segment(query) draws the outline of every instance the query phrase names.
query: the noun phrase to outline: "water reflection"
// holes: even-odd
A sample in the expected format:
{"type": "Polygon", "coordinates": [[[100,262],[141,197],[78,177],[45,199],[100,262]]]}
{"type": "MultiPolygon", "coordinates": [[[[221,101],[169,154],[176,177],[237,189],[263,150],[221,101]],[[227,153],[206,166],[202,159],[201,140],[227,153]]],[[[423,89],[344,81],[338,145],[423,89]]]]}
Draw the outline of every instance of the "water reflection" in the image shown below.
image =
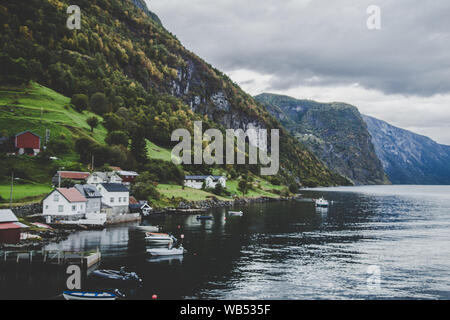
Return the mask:
{"type": "MultiPolygon", "coordinates": [[[[149,299],[155,294],[164,299],[199,298],[237,299],[301,299],[356,298],[361,299],[394,298],[450,298],[450,246],[450,187],[378,187],[313,190],[304,192],[309,199],[323,196],[333,202],[328,209],[316,209],[313,202],[286,202],[259,204],[232,209],[245,212],[243,217],[229,217],[225,208],[211,210],[212,220],[197,220],[197,216],[158,216],[145,221],[146,225],[161,225],[163,232],[169,232],[179,239],[184,235],[182,243],[189,253],[184,256],[151,258],[145,253],[149,245],[145,240],[145,233],[135,229],[136,224],[124,225],[100,231],[84,231],[71,235],[68,240],[47,248],[74,251],[101,250],[103,258],[101,267],[117,269],[125,265],[128,270],[137,272],[144,280],[144,286],[136,298],[149,299]],[[367,267],[379,266],[381,273],[381,286],[377,289],[367,287],[367,267]]],[[[12,287],[39,295],[51,296],[58,293],[64,280],[64,275],[17,273],[6,277],[0,272],[0,295],[12,287]],[[39,292],[42,285],[46,285],[44,292],[39,292]]]]}

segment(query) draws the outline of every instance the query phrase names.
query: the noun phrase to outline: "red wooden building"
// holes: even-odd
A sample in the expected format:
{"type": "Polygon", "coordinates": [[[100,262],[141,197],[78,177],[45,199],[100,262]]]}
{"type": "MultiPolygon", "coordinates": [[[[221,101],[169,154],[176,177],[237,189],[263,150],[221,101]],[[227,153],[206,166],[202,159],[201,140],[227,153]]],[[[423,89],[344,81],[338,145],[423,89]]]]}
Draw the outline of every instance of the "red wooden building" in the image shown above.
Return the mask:
{"type": "Polygon", "coordinates": [[[19,155],[25,154],[34,156],[38,154],[40,152],[41,146],[41,140],[40,136],[39,136],[34,133],[30,131],[25,131],[20,133],[15,136],[15,142],[14,140],[16,151],[17,149],[17,154],[21,154],[19,155]]]}
{"type": "Polygon", "coordinates": [[[12,211],[8,209],[9,210],[0,210],[0,243],[14,244],[20,242],[20,236],[22,228],[27,228],[27,226],[21,223],[19,223],[17,218],[12,211]]]}

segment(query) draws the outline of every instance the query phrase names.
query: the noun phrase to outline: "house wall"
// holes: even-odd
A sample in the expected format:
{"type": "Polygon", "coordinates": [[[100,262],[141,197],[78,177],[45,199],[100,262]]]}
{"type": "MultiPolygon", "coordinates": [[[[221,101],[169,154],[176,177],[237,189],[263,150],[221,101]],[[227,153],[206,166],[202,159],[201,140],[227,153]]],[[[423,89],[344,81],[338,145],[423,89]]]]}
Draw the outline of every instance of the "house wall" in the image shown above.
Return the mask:
{"type": "Polygon", "coordinates": [[[32,149],[39,150],[40,148],[40,138],[36,136],[29,132],[20,135],[15,138],[15,144],[16,148],[23,149],[32,149]]]}
{"type": "Polygon", "coordinates": [[[75,202],[71,203],[61,194],[55,190],[43,201],[43,215],[46,216],[46,215],[57,216],[63,218],[74,219],[78,217],[83,217],[86,212],[86,202],[75,202]],[[55,198],[55,194],[59,195],[58,196],[57,202],[55,198]],[[58,206],[62,206],[62,211],[61,213],[58,206]],[[75,210],[72,208],[75,207],[75,210]]]}
{"type": "Polygon", "coordinates": [[[196,189],[201,189],[203,184],[203,181],[191,180],[185,180],[184,183],[185,186],[188,187],[196,189]]]}
{"type": "Polygon", "coordinates": [[[11,244],[15,244],[20,242],[20,235],[21,231],[20,228],[16,228],[18,229],[8,229],[0,230],[0,243],[11,244]]]}
{"type": "Polygon", "coordinates": [[[86,210],[86,214],[96,213],[100,213],[101,207],[102,198],[87,198],[86,210]]]}
{"type": "Polygon", "coordinates": [[[112,207],[112,212],[115,214],[124,213],[128,213],[129,211],[129,192],[109,192],[104,188],[100,186],[98,187],[99,191],[102,195],[102,202],[108,206],[112,207]]]}
{"type": "MultiPolygon", "coordinates": [[[[207,178],[204,180],[207,188],[215,188],[216,184],[218,183],[222,184],[223,187],[226,188],[226,180],[223,178],[220,179],[216,182],[214,182],[211,178],[207,178]]],[[[184,183],[185,186],[197,189],[201,189],[203,185],[203,180],[185,180],[184,183]]]]}
{"type": "Polygon", "coordinates": [[[116,174],[114,174],[110,177],[106,179],[104,179],[100,176],[93,174],[92,174],[88,177],[87,182],[87,184],[96,185],[104,183],[122,183],[122,178],[120,177],[116,174]]]}

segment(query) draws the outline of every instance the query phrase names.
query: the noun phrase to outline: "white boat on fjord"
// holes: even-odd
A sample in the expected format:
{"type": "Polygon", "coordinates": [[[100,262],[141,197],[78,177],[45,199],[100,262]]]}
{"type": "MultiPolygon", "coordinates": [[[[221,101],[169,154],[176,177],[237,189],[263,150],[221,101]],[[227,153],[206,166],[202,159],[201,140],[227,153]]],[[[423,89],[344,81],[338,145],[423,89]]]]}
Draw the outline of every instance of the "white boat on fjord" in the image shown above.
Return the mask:
{"type": "Polygon", "coordinates": [[[146,241],[157,243],[172,243],[176,241],[176,238],[171,235],[163,233],[159,233],[147,232],[145,237],[146,241]]]}
{"type": "Polygon", "coordinates": [[[322,197],[320,199],[316,199],[315,202],[316,207],[327,207],[329,206],[329,202],[322,197]]]}
{"type": "Polygon", "coordinates": [[[182,255],[187,252],[181,245],[179,248],[157,248],[147,249],[147,251],[150,255],[155,256],[167,256],[182,255]]]}

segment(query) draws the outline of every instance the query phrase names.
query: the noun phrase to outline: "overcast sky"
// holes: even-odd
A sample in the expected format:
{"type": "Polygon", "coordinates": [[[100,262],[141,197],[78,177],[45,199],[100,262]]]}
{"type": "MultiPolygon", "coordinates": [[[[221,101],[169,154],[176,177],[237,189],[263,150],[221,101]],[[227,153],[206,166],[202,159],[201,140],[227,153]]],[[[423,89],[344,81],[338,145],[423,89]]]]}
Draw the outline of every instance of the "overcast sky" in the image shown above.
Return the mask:
{"type": "Polygon", "coordinates": [[[250,94],[254,95],[264,92],[285,94],[302,99],[311,99],[323,102],[340,101],[354,104],[361,112],[428,136],[441,143],[450,144],[450,0],[335,0],[331,1],[317,0],[147,0],[150,10],[158,14],[166,28],[178,37],[186,47],[228,75],[250,94]],[[367,8],[371,5],[377,5],[381,10],[381,30],[371,30],[367,28],[368,13],[367,8]]]}

